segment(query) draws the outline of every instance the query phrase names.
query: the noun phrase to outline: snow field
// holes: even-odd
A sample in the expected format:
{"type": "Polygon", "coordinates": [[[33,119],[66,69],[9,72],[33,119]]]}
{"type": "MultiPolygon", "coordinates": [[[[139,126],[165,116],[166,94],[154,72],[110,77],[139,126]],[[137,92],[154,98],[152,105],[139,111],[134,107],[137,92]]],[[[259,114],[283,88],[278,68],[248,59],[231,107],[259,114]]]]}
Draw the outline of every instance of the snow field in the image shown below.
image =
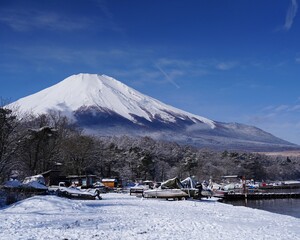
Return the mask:
{"type": "Polygon", "coordinates": [[[189,201],[171,201],[139,198],[125,194],[110,193],[102,195],[103,200],[71,200],[54,196],[35,196],[0,210],[0,239],[69,239],[103,239],[107,240],[126,239],[213,239],[294,239],[300,239],[300,219],[259,210],[222,204],[215,200],[189,201]]]}

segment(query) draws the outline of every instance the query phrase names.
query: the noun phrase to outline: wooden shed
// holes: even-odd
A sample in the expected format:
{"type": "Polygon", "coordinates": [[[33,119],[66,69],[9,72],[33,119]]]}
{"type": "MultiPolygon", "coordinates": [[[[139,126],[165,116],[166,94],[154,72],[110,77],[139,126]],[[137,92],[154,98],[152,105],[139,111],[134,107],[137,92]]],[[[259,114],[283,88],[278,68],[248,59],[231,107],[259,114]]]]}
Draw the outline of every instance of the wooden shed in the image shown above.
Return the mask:
{"type": "Polygon", "coordinates": [[[109,188],[113,188],[117,187],[118,181],[117,179],[113,178],[110,179],[106,178],[107,179],[102,179],[102,181],[101,181],[105,186],[109,188]]]}
{"type": "Polygon", "coordinates": [[[60,183],[58,182],[64,182],[66,181],[66,177],[61,175],[61,171],[59,170],[49,170],[40,174],[45,178],[45,184],[46,186],[57,185],[60,183]]]}

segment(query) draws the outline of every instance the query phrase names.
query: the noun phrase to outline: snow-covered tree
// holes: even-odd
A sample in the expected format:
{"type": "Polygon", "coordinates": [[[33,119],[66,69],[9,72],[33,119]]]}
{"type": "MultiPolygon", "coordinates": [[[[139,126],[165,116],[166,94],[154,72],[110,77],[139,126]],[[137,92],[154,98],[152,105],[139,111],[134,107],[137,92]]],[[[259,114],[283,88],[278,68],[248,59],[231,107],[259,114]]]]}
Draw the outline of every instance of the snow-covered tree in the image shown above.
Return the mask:
{"type": "Polygon", "coordinates": [[[20,139],[18,132],[19,123],[17,119],[12,110],[0,107],[0,182],[9,177],[10,171],[16,167],[17,163],[14,158],[14,155],[17,149],[19,139],[20,139]]]}

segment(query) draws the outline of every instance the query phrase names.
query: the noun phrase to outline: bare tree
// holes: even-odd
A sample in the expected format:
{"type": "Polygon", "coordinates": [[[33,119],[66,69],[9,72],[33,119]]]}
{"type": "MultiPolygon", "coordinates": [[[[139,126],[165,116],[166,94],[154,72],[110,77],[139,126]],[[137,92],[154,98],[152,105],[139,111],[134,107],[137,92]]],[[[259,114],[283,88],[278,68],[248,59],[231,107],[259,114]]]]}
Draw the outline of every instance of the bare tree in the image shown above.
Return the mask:
{"type": "Polygon", "coordinates": [[[0,181],[2,181],[9,176],[11,170],[12,170],[16,167],[18,163],[14,157],[15,152],[17,151],[18,143],[21,138],[20,132],[18,131],[20,126],[19,122],[14,114],[12,110],[0,107],[0,181]]]}
{"type": "Polygon", "coordinates": [[[96,158],[95,143],[93,137],[83,135],[77,132],[72,135],[68,137],[64,140],[62,149],[65,167],[69,173],[81,175],[82,174],[86,174],[89,168],[90,168],[95,164],[96,158]]]}

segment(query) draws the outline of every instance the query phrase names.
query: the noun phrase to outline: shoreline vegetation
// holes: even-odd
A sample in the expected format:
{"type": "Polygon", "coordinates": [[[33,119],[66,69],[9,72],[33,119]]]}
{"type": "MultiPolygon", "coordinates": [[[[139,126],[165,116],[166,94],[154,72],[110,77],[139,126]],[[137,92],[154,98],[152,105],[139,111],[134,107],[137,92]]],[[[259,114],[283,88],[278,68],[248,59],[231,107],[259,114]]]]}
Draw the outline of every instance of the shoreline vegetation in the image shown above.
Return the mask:
{"type": "Polygon", "coordinates": [[[160,181],[177,176],[181,179],[194,175],[198,180],[210,179],[219,180],[220,176],[236,174],[256,181],[269,180],[288,180],[300,178],[300,156],[295,154],[291,156],[281,155],[275,155],[227,150],[218,151],[206,148],[198,148],[187,145],[180,145],[174,142],[160,141],[147,137],[131,137],[127,136],[111,137],[98,137],[85,134],[81,129],[70,123],[68,119],[55,112],[37,117],[30,115],[19,120],[13,111],[0,107],[3,121],[1,128],[1,144],[3,151],[0,152],[0,183],[9,180],[12,176],[16,176],[20,179],[47,171],[59,166],[64,175],[73,175],[94,174],[103,178],[115,178],[133,180],[138,179],[160,181]]]}

